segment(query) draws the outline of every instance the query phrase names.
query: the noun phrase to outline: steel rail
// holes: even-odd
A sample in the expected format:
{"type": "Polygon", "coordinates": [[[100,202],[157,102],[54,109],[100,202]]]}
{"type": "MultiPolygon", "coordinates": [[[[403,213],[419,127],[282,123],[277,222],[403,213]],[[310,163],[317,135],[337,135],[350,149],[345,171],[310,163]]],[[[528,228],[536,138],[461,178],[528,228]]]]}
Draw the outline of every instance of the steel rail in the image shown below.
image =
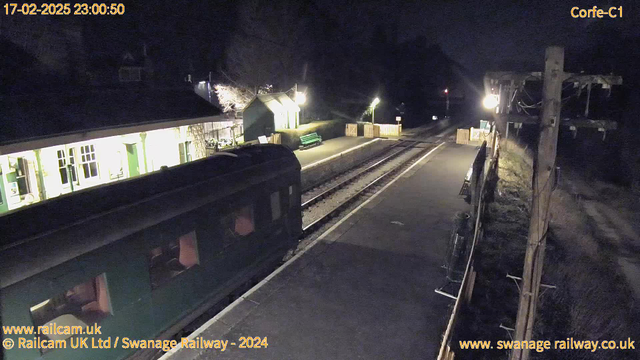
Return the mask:
{"type": "Polygon", "coordinates": [[[336,207],[324,215],[315,220],[303,228],[301,239],[308,236],[332,218],[344,210],[348,206],[354,202],[354,201],[363,196],[375,186],[382,184],[384,180],[391,177],[412,164],[419,159],[426,153],[434,148],[436,146],[428,146],[394,168],[386,172],[372,181],[363,188],[345,200],[336,207]]]}
{"type": "Polygon", "coordinates": [[[413,148],[418,142],[411,142],[401,149],[387,156],[364,169],[352,176],[346,179],[324,191],[301,204],[302,209],[303,211],[307,209],[311,206],[335,192],[339,190],[355,180],[372,171],[379,167],[379,166],[404,153],[413,148]]]}
{"type": "MultiPolygon", "coordinates": [[[[383,149],[369,157],[365,159],[361,162],[363,164],[368,163],[388,153],[393,150],[393,149],[402,145],[403,141],[416,141],[414,140],[399,140],[394,144],[383,149]]],[[[352,171],[353,171],[353,166],[337,173],[332,177],[321,183],[306,189],[303,189],[303,195],[312,192],[313,189],[317,189],[333,179],[344,175],[352,171]]]]}

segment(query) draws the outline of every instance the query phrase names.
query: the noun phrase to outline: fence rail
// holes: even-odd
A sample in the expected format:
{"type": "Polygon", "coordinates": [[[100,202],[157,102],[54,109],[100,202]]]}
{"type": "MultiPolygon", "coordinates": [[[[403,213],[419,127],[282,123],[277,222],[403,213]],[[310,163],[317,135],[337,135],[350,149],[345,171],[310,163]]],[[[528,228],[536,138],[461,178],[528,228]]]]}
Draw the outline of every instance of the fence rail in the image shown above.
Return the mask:
{"type": "Polygon", "coordinates": [[[453,337],[453,333],[463,302],[467,304],[470,302],[473,289],[475,283],[476,273],[474,269],[474,257],[476,246],[483,237],[484,225],[482,221],[484,213],[486,209],[488,195],[492,195],[497,174],[499,158],[499,134],[494,128],[483,143],[474,163],[471,185],[471,198],[472,212],[474,224],[471,248],[461,284],[444,334],[438,356],[438,360],[453,360],[455,355],[451,347],[451,341],[453,337]],[[489,161],[487,165],[487,155],[489,155],[489,161]]]}

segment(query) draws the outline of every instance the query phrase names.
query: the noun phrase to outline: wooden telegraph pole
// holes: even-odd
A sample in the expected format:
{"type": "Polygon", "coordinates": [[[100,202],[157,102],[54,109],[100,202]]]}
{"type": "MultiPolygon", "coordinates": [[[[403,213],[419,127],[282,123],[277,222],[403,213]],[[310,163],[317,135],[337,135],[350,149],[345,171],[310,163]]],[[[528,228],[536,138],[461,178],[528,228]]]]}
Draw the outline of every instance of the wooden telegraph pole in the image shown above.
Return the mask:
{"type": "MultiPolygon", "coordinates": [[[[542,273],[548,225],[549,204],[553,185],[553,174],[555,167],[558,133],[560,122],[561,96],[562,84],[564,77],[563,67],[564,63],[564,47],[553,47],[546,48],[543,90],[543,106],[539,132],[539,140],[536,158],[534,164],[532,204],[531,208],[529,232],[522,279],[522,283],[514,339],[516,341],[526,341],[531,340],[542,273]]],[[[512,360],[527,360],[529,356],[529,350],[523,349],[513,349],[510,358],[512,360]]]]}

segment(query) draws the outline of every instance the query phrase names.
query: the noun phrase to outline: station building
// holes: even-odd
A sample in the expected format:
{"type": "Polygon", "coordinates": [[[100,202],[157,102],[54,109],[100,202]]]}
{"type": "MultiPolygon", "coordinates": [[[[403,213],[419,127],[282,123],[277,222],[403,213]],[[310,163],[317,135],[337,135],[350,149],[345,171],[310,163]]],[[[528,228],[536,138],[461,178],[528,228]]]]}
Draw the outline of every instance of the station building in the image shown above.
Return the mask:
{"type": "Polygon", "coordinates": [[[299,125],[299,115],[300,109],[290,97],[284,93],[258,94],[243,110],[244,138],[245,141],[257,140],[259,136],[270,136],[271,134],[284,129],[296,129],[299,125]]]}
{"type": "Polygon", "coordinates": [[[0,143],[0,214],[28,205],[65,194],[159,170],[163,166],[173,166],[207,156],[208,146],[214,141],[242,134],[242,120],[230,119],[220,115],[220,110],[198,96],[190,89],[141,89],[91,90],[81,94],[16,97],[2,100],[0,143]]]}

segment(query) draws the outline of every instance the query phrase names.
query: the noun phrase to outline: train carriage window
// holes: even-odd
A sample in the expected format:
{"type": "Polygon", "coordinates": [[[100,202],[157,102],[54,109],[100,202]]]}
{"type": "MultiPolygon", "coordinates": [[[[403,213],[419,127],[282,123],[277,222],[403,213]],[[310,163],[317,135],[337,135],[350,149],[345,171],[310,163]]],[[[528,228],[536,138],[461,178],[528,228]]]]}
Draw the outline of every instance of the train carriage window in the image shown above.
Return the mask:
{"type": "Polygon", "coordinates": [[[31,315],[34,326],[39,327],[49,328],[49,326],[69,326],[69,329],[76,329],[75,333],[65,334],[46,334],[42,333],[38,335],[44,340],[64,340],[74,335],[79,333],[79,329],[91,326],[111,314],[110,302],[105,274],[100,275],[40,303],[33,305],[30,309],[31,315]]]}
{"type": "Polygon", "coordinates": [[[224,245],[225,247],[231,244],[232,239],[239,237],[246,236],[252,233],[255,229],[253,205],[247,205],[224,216],[221,221],[225,233],[224,240],[225,241],[224,245]]]}
{"type": "Polygon", "coordinates": [[[155,289],[177,275],[199,263],[196,233],[192,231],[165,245],[152,249],[149,253],[149,267],[152,289],[155,289]]]}
{"type": "Polygon", "coordinates": [[[280,218],[281,216],[281,211],[280,192],[278,191],[273,193],[272,193],[270,197],[271,211],[272,221],[274,221],[280,218]]]}

